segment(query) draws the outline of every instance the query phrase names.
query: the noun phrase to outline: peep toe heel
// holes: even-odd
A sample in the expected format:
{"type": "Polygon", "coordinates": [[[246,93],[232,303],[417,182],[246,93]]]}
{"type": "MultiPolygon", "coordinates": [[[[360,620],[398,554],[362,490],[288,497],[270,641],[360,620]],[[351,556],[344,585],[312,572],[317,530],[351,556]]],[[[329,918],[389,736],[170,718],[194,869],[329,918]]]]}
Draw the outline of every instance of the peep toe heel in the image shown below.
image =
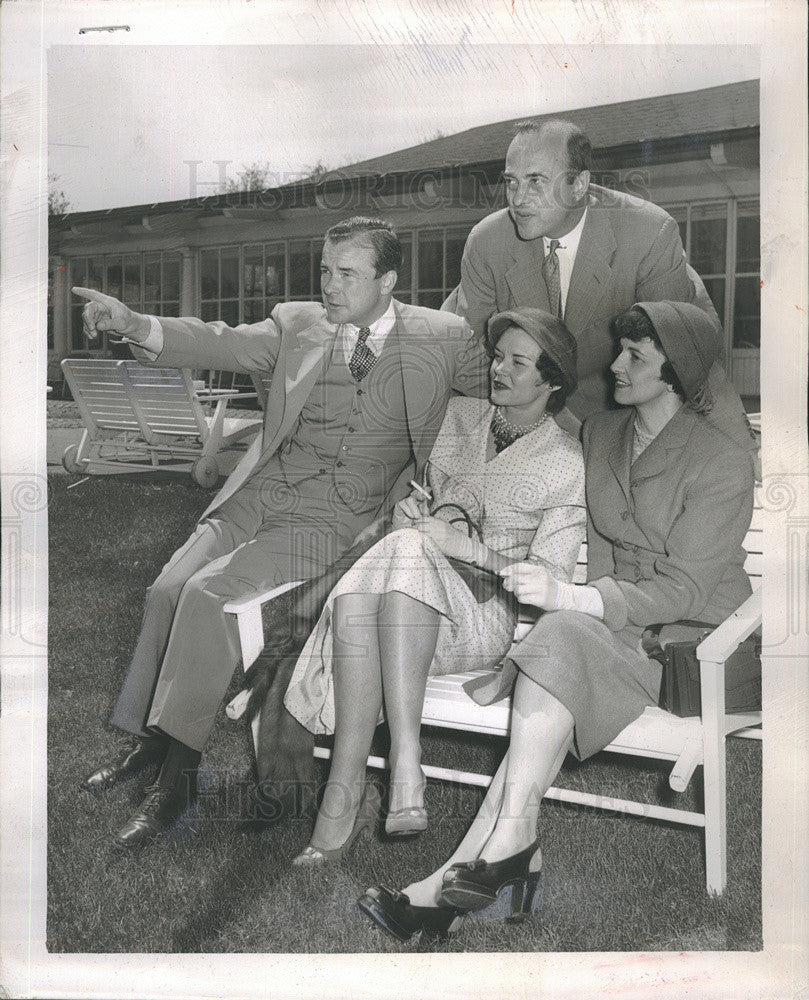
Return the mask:
{"type": "Polygon", "coordinates": [[[541,871],[541,852],[537,841],[526,849],[500,861],[488,862],[482,859],[454,864],[445,872],[441,895],[441,902],[465,912],[484,909],[496,901],[505,889],[511,888],[510,921],[518,921],[530,914],[541,871]]]}
{"type": "Polygon", "coordinates": [[[297,867],[317,867],[324,864],[342,862],[353,845],[363,836],[370,834],[376,822],[381,806],[381,796],[375,785],[366,785],[352,830],[343,844],[335,848],[321,848],[310,842],[299,855],[292,860],[291,865],[297,867]]]}

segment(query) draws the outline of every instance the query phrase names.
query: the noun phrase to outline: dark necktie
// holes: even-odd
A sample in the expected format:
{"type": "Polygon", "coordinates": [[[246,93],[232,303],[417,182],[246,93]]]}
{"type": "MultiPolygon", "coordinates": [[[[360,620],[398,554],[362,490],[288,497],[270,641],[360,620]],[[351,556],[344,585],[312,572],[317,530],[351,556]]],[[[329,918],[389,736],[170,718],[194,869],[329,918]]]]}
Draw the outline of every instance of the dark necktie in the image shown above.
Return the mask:
{"type": "Polygon", "coordinates": [[[366,343],[370,333],[369,327],[361,327],[358,332],[358,340],[349,363],[349,369],[353,378],[359,382],[370,372],[377,360],[376,356],[366,343]]]}
{"type": "Polygon", "coordinates": [[[551,313],[561,319],[562,314],[561,303],[561,290],[559,260],[556,252],[561,243],[557,240],[551,239],[548,254],[544,259],[541,270],[546,284],[551,313]]]}

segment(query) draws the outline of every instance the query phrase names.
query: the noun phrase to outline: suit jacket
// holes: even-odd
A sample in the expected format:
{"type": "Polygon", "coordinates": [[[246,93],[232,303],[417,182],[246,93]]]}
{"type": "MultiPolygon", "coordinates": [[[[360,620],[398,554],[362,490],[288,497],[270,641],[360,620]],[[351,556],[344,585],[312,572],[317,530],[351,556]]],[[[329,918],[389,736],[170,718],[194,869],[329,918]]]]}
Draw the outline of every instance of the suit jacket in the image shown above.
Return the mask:
{"type": "MultiPolygon", "coordinates": [[[[564,321],[577,341],[579,386],[567,405],[579,419],[612,406],[612,383],[608,369],[616,353],[609,326],[614,316],[637,302],[669,299],[697,304],[716,319],[718,334],[722,328],[700,278],[686,263],[677,223],[667,212],[652,203],[591,184],[588,210],[568,289],[564,321]]],[[[442,306],[464,316],[477,333],[484,336],[487,320],[496,312],[522,307],[549,309],[547,290],[541,272],[544,251],[542,239],[520,240],[506,208],[484,218],[470,233],[463,254],[461,286],[442,306]]],[[[740,400],[720,365],[714,364],[708,383],[716,401],[712,421],[744,448],[755,449],[740,400]]]]}
{"type": "MultiPolygon", "coordinates": [[[[145,362],[163,366],[209,368],[247,373],[272,371],[273,375],[264,414],[262,435],[256,439],[202,516],[224,503],[246,480],[260,459],[275,452],[293,427],[316,382],[329,363],[338,327],[328,321],[321,303],[279,303],[268,319],[256,324],[231,327],[222,322],[205,323],[193,318],[159,318],[164,337],[163,349],[157,358],[135,348],[134,353],[145,362]]],[[[429,456],[452,390],[470,395],[485,396],[488,392],[488,356],[482,341],[456,316],[435,310],[394,302],[396,323],[384,347],[400,352],[408,431],[417,466],[422,466],[429,456]]],[[[404,485],[397,482],[390,494],[394,501],[405,493],[404,485]]]]}
{"type": "Polygon", "coordinates": [[[718,624],[752,592],[744,566],[746,555],[742,545],[752,517],[754,480],[751,457],[694,411],[683,406],[633,464],[632,457],[634,407],[592,416],[583,427],[588,517],[588,581],[600,590],[605,605],[605,624],[615,632],[628,625],[640,627],[690,618],[718,624]]]}

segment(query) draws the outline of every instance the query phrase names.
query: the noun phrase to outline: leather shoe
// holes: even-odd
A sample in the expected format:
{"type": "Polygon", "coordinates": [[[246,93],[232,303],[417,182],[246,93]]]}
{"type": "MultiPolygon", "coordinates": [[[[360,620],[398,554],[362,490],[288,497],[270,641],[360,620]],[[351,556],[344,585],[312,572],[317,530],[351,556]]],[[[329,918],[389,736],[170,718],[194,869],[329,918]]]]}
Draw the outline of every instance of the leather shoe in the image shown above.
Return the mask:
{"type": "Polygon", "coordinates": [[[139,847],[162,834],[192,803],[196,797],[196,783],[194,775],[187,786],[183,780],[176,785],[166,787],[155,784],[146,789],[147,793],[139,808],[119,831],[113,843],[116,849],[126,851],[139,847]]]}
{"type": "Polygon", "coordinates": [[[368,889],[358,902],[359,909],[390,935],[401,941],[407,941],[415,934],[421,934],[429,940],[444,939],[457,928],[456,921],[461,915],[458,909],[449,906],[425,907],[412,905],[408,896],[384,885],[368,889]]]}
{"type": "Polygon", "coordinates": [[[152,764],[161,762],[166,753],[167,741],[158,737],[137,737],[122,742],[117,755],[82,782],[81,788],[86,791],[97,793],[107,790],[119,782],[134,775],[152,764]]]}

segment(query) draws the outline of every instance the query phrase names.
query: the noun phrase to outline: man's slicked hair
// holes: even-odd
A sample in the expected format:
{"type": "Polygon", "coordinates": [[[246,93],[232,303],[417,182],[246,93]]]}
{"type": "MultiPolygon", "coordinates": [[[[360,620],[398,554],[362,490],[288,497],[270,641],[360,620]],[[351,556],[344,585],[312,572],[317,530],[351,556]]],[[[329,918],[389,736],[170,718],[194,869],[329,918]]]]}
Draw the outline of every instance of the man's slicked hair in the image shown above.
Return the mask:
{"type": "Polygon", "coordinates": [[[355,216],[343,222],[337,223],[326,231],[325,238],[333,243],[338,243],[350,240],[373,251],[375,258],[376,277],[380,277],[390,271],[398,272],[402,262],[402,247],[395,230],[391,224],[381,219],[359,216],[355,216]]]}
{"type": "Polygon", "coordinates": [[[519,122],[514,129],[514,137],[525,134],[536,134],[539,138],[558,137],[565,140],[568,163],[567,179],[570,184],[583,170],[591,171],[592,145],[590,139],[580,127],[569,121],[562,119],[537,117],[519,122]]]}

